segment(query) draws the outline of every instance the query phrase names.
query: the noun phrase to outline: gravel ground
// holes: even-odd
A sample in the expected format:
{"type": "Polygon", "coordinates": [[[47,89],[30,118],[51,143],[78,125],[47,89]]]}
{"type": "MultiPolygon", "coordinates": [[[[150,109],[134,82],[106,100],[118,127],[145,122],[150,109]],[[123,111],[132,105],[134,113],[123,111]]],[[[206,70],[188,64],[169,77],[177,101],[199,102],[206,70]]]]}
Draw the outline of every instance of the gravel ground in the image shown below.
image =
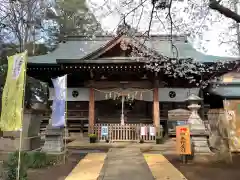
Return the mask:
{"type": "Polygon", "coordinates": [[[239,180],[240,178],[240,173],[239,169],[240,165],[240,155],[235,155],[233,158],[233,164],[227,164],[223,162],[217,162],[206,156],[201,157],[202,160],[198,162],[195,162],[187,164],[182,164],[179,160],[178,156],[174,155],[167,155],[168,160],[179,170],[183,173],[188,180],[239,180]]]}

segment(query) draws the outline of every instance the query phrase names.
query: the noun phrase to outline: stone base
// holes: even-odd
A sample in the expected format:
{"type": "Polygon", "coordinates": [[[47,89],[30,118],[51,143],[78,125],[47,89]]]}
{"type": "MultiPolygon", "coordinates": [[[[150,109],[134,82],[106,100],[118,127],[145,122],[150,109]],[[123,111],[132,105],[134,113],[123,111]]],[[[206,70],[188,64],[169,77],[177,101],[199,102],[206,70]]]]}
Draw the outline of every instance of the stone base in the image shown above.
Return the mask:
{"type": "MultiPolygon", "coordinates": [[[[11,138],[0,138],[0,151],[11,151],[9,152],[17,151],[19,149],[19,145],[20,139],[18,138],[15,139],[11,138]]],[[[24,151],[29,151],[34,150],[40,148],[40,137],[34,137],[36,138],[27,139],[23,139],[22,141],[22,145],[21,150],[24,151]]]]}
{"type": "Polygon", "coordinates": [[[42,148],[42,151],[49,153],[53,153],[62,152],[64,150],[64,146],[63,139],[62,137],[57,137],[53,138],[55,137],[48,138],[50,137],[46,137],[44,145],[42,148]]]}
{"type": "Polygon", "coordinates": [[[48,126],[46,130],[45,141],[44,145],[42,149],[42,151],[49,153],[62,152],[64,149],[63,133],[63,129],[61,128],[53,128],[55,127],[48,126]]]}
{"type": "Polygon", "coordinates": [[[10,138],[11,137],[15,138],[19,138],[20,136],[20,131],[3,131],[3,137],[10,138]]]}
{"type": "Polygon", "coordinates": [[[209,145],[208,140],[206,136],[194,137],[194,135],[191,139],[193,144],[194,144],[194,152],[197,153],[210,153],[211,151],[209,147],[209,145]]]}

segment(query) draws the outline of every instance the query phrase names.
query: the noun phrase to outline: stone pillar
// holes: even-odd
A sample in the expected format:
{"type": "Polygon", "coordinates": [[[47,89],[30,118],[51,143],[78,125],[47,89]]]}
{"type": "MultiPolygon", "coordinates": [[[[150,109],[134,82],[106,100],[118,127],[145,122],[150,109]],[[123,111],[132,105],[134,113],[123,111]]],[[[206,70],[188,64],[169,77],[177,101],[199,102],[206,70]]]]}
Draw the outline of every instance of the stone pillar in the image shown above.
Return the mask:
{"type": "Polygon", "coordinates": [[[159,81],[155,80],[153,91],[153,122],[155,127],[159,127],[160,125],[160,116],[159,103],[158,82],[159,81]]]}
{"type": "Polygon", "coordinates": [[[94,125],[95,121],[95,98],[94,89],[92,88],[90,88],[89,99],[89,121],[88,119],[89,123],[89,133],[93,132],[94,125]]]}

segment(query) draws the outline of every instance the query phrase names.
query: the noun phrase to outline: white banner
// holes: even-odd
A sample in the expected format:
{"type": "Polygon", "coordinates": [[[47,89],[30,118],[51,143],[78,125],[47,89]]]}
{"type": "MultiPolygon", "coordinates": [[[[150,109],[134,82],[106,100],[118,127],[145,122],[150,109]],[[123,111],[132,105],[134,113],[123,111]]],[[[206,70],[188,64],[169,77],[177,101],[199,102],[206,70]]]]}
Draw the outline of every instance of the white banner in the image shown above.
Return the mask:
{"type": "Polygon", "coordinates": [[[149,128],[150,136],[155,136],[155,127],[151,127],[149,128]]]}
{"type": "Polygon", "coordinates": [[[145,136],[146,134],[146,127],[141,127],[141,136],[145,136]]]}

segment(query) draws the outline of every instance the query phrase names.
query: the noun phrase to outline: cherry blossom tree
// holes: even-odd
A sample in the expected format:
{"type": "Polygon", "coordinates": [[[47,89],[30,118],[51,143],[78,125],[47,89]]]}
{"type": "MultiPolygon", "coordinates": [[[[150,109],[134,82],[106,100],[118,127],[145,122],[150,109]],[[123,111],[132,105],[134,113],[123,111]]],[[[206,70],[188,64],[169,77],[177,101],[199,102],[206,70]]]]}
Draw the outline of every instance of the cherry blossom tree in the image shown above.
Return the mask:
{"type": "MultiPolygon", "coordinates": [[[[142,34],[141,39],[146,39],[141,42],[151,41],[150,35],[155,34],[161,34],[170,35],[170,41],[172,45],[172,52],[176,52],[170,57],[166,57],[153,51],[150,49],[144,53],[139,53],[138,51],[131,53],[135,56],[142,56],[147,57],[146,66],[150,70],[158,72],[163,72],[169,76],[189,79],[190,82],[205,88],[209,82],[209,78],[215,78],[217,72],[227,68],[237,67],[236,66],[237,61],[230,62],[226,60],[227,61],[216,62],[208,65],[195,61],[194,57],[191,59],[179,59],[178,54],[178,50],[174,44],[174,38],[171,38],[175,35],[188,34],[190,43],[191,42],[199,49],[203,51],[208,41],[204,36],[210,31],[214,31],[213,24],[218,25],[223,24],[222,21],[228,19],[221,14],[209,8],[210,2],[209,0],[187,0],[183,1],[173,0],[166,1],[154,0],[150,2],[146,0],[139,0],[105,1],[100,7],[96,7],[93,1],[90,0],[90,5],[100,20],[105,18],[110,15],[115,16],[120,13],[120,21],[116,26],[125,22],[132,25],[130,26],[135,30],[127,35],[135,39],[139,38],[139,33],[142,34]],[[206,80],[201,77],[204,74],[208,76],[206,80]],[[101,10],[101,14],[97,12],[101,10]]],[[[221,29],[225,30],[229,29],[228,24],[221,29]]],[[[145,43],[140,43],[141,48],[145,43]]],[[[223,3],[228,3],[228,0],[223,3]]]]}

